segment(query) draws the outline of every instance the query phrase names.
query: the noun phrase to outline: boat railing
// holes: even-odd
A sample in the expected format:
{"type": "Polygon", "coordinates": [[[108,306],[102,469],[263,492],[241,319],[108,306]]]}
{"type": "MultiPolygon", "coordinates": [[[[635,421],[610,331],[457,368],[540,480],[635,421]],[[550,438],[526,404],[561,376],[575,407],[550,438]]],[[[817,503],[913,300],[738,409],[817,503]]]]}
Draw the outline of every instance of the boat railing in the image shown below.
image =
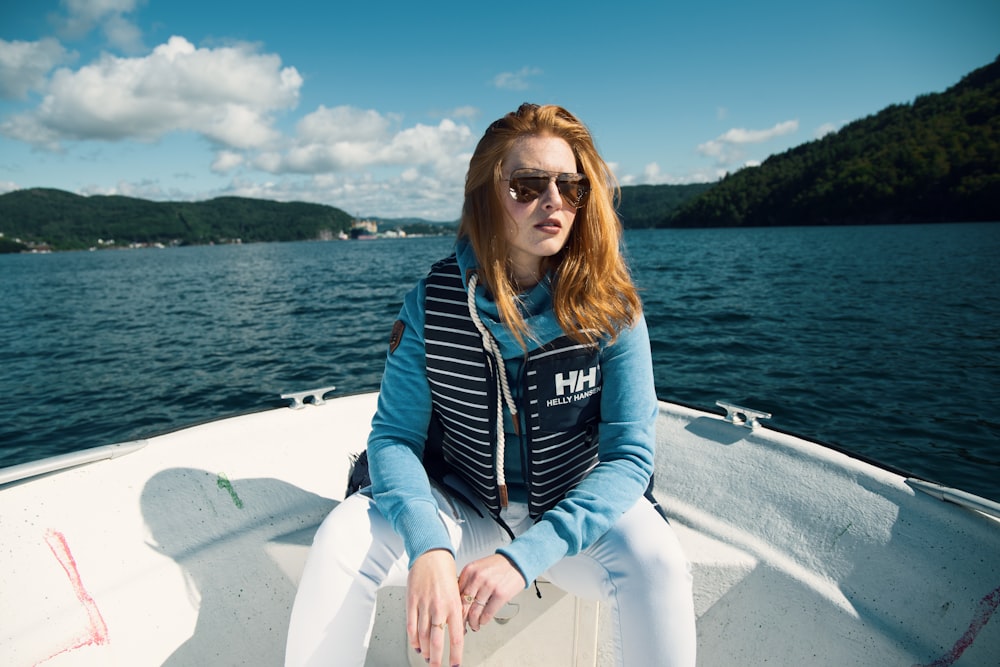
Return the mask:
{"type": "Polygon", "coordinates": [[[51,473],[58,472],[79,466],[100,461],[114,459],[132,453],[146,446],[148,440],[136,440],[120,443],[100,446],[77,451],[12,466],[0,468],[0,487],[17,482],[51,473]]]}

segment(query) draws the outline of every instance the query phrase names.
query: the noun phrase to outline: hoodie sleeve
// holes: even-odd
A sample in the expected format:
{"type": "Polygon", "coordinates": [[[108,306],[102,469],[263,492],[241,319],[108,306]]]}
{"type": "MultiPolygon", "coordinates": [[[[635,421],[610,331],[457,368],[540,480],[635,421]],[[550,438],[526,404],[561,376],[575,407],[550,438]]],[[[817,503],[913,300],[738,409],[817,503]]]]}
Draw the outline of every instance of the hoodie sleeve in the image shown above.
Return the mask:
{"type": "Polygon", "coordinates": [[[367,446],[373,496],[377,506],[403,540],[411,565],[414,559],[431,549],[446,549],[454,553],[448,532],[439,516],[438,504],[433,497],[422,459],[432,408],[430,391],[426,378],[424,339],[424,283],[422,280],[405,298],[387,355],[377,408],[367,446]]]}
{"type": "Polygon", "coordinates": [[[621,333],[615,343],[605,348],[602,355],[603,380],[599,434],[598,464],[564,499],[546,513],[529,529],[510,544],[498,550],[517,566],[527,582],[531,582],[562,558],[574,555],[588,548],[640,499],[647,487],[653,470],[655,449],[655,425],[658,403],[655,391],[648,331],[644,318],[640,318],[632,328],[621,333]]]}

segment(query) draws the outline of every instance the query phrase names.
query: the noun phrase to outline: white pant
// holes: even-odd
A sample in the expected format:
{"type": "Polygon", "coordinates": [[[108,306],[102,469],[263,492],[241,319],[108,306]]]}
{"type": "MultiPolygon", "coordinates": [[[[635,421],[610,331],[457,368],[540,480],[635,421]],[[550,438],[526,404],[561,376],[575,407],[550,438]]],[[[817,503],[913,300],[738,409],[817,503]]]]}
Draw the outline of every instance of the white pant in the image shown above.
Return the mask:
{"type": "MultiPolygon", "coordinates": [[[[553,566],[543,576],[565,591],[582,598],[599,600],[609,605],[616,664],[631,667],[695,666],[696,638],[690,568],[668,524],[644,497],[590,548],[553,566]]],[[[406,586],[408,558],[401,539],[367,495],[354,494],[335,508],[318,529],[300,583],[291,616],[286,653],[286,666],[363,666],[374,621],[377,590],[382,586],[406,586]]],[[[450,533],[459,571],[468,562],[494,553],[496,548],[511,539],[484,509],[482,518],[466,505],[435,490],[440,517],[450,533]]],[[[501,516],[517,536],[532,525],[525,504],[512,503],[501,516]]]]}

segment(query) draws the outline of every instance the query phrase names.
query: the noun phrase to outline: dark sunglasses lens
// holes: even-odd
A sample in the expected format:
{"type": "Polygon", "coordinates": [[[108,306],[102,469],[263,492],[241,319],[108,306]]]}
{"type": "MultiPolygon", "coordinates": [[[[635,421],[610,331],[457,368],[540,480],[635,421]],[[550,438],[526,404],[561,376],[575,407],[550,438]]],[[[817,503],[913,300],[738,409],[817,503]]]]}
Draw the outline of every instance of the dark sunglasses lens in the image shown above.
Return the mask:
{"type": "Polygon", "coordinates": [[[548,185],[549,178],[545,176],[515,176],[511,176],[510,183],[511,189],[515,196],[516,201],[523,203],[527,203],[533,201],[538,198],[548,185]]]}
{"type": "MultiPolygon", "coordinates": [[[[547,173],[530,172],[519,174],[515,172],[509,180],[511,192],[518,203],[528,203],[538,198],[549,186],[551,179],[547,173]]],[[[580,175],[570,174],[556,177],[557,188],[566,203],[577,208],[581,206],[589,190],[589,181],[580,175]]]]}
{"type": "Polygon", "coordinates": [[[557,180],[557,184],[560,194],[567,203],[575,207],[580,207],[589,190],[589,182],[585,179],[574,178],[573,180],[557,180]]]}

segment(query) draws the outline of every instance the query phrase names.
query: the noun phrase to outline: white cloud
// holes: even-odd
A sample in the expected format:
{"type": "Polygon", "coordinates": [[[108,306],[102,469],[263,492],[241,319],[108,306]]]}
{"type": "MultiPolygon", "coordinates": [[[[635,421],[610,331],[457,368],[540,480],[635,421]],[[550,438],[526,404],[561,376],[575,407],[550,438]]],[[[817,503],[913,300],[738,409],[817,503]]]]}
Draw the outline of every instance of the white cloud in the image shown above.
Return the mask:
{"type": "Polygon", "coordinates": [[[108,15],[117,15],[134,11],[139,3],[134,0],[61,0],[60,4],[67,10],[67,20],[82,22],[92,25],[108,15]]]}
{"type": "Polygon", "coordinates": [[[109,44],[128,53],[137,53],[143,49],[141,30],[125,15],[133,12],[143,2],[135,0],[62,0],[61,4],[66,12],[65,16],[61,16],[56,19],[60,29],[67,37],[78,38],[99,27],[104,34],[109,44]]]}
{"type": "Polygon", "coordinates": [[[115,186],[88,185],[81,188],[78,193],[85,196],[98,195],[119,195],[151,200],[182,200],[189,199],[181,192],[174,189],[165,189],[154,179],[144,179],[136,182],[131,182],[124,180],[119,180],[115,186]]]}
{"type": "Polygon", "coordinates": [[[231,171],[244,164],[245,160],[242,153],[226,150],[222,150],[217,152],[215,159],[211,165],[211,170],[216,173],[226,173],[231,171]]]}
{"type": "Polygon", "coordinates": [[[127,58],[104,55],[96,62],[74,71],[64,68],[54,72],[43,101],[36,109],[7,119],[0,127],[0,132],[12,138],[52,149],[67,139],[112,140],[128,139],[155,140],[173,131],[192,131],[226,147],[245,148],[261,146],[279,137],[273,126],[272,113],[296,106],[303,79],[293,67],[282,68],[279,56],[259,53],[246,44],[209,49],[196,47],[177,35],[145,57],[127,58]]]}
{"type": "Polygon", "coordinates": [[[543,72],[540,68],[534,67],[524,67],[517,72],[504,72],[495,76],[493,82],[495,87],[499,89],[510,90],[524,90],[530,87],[530,78],[540,76],[543,72]]]}
{"type": "Polygon", "coordinates": [[[445,168],[460,151],[470,146],[473,140],[472,132],[468,126],[460,125],[449,119],[444,119],[436,127],[420,124],[397,133],[389,144],[381,152],[380,157],[384,164],[431,164],[445,168]]]}
{"type": "Polygon", "coordinates": [[[657,183],[660,177],[660,168],[658,163],[654,162],[646,165],[644,169],[644,183],[650,184],[657,183]]]}
{"type": "Polygon", "coordinates": [[[59,42],[51,38],[33,42],[0,40],[0,99],[25,98],[30,90],[43,90],[48,73],[55,67],[69,60],[71,56],[59,42]]]}
{"type": "Polygon", "coordinates": [[[387,215],[394,217],[418,217],[430,220],[453,221],[459,217],[463,194],[463,181],[452,182],[414,169],[409,169],[396,176],[376,179],[372,174],[319,174],[308,177],[286,178],[275,181],[235,180],[227,187],[205,194],[201,199],[225,195],[250,197],[281,201],[309,201],[329,204],[356,216],[387,215]]]}
{"type": "Polygon", "coordinates": [[[703,155],[715,158],[719,165],[732,165],[744,161],[744,146],[751,144],[758,144],[767,142],[775,138],[791,134],[798,131],[799,124],[797,120],[789,120],[777,124],[771,128],[763,130],[750,130],[742,128],[734,128],[729,130],[715,139],[701,144],[697,148],[697,152],[703,155]]]}
{"type": "Polygon", "coordinates": [[[33,116],[26,114],[9,116],[0,125],[0,133],[8,137],[31,144],[36,147],[55,152],[61,151],[62,147],[58,133],[38,122],[33,116]]]}
{"type": "Polygon", "coordinates": [[[480,113],[479,109],[473,106],[465,106],[454,109],[449,115],[453,118],[473,120],[479,117],[480,113]]]}
{"type": "Polygon", "coordinates": [[[297,124],[296,131],[299,138],[303,143],[321,143],[332,144],[351,141],[360,143],[378,141],[386,137],[392,125],[398,121],[398,117],[391,115],[382,115],[373,110],[363,110],[348,106],[329,108],[321,105],[318,109],[302,118],[297,124]]]}
{"type": "Polygon", "coordinates": [[[726,173],[726,169],[717,169],[711,170],[697,169],[691,170],[684,174],[680,175],[664,172],[656,161],[646,165],[643,170],[643,174],[641,178],[631,175],[622,178],[622,185],[634,185],[638,184],[653,185],[661,185],[666,184],[675,185],[708,182],[718,180],[726,173]]]}
{"type": "Polygon", "coordinates": [[[762,143],[779,136],[787,135],[798,130],[798,120],[791,120],[780,123],[769,129],[763,130],[749,130],[741,128],[735,128],[731,129],[717,139],[725,142],[737,144],[756,143],[762,143]]]}
{"type": "Polygon", "coordinates": [[[457,219],[461,207],[465,175],[475,138],[468,126],[446,117],[435,125],[418,123],[403,128],[401,115],[343,106],[330,108],[322,106],[305,116],[297,123],[294,134],[259,151],[219,151],[212,168],[220,174],[237,167],[248,167],[271,174],[271,179],[256,179],[244,171],[229,187],[209,193],[204,196],[234,195],[286,201],[296,200],[322,202],[344,209],[353,215],[376,215],[411,216],[444,221],[457,219]]]}
{"type": "Polygon", "coordinates": [[[142,33],[137,25],[120,15],[113,15],[104,20],[102,30],[109,44],[127,53],[140,53],[144,48],[142,33]]]}
{"type": "Polygon", "coordinates": [[[294,173],[313,174],[366,169],[376,167],[429,166],[440,172],[451,172],[455,161],[467,160],[464,153],[472,145],[473,137],[469,127],[446,118],[434,126],[419,124],[399,130],[401,118],[394,114],[387,114],[345,106],[331,108],[321,107],[300,120],[290,146],[285,151],[271,150],[260,153],[253,158],[253,164],[259,169],[273,173],[294,173]]]}
{"type": "Polygon", "coordinates": [[[836,132],[843,126],[844,122],[837,123],[829,122],[821,125],[814,131],[813,135],[815,139],[820,139],[828,134],[836,132]]]}

